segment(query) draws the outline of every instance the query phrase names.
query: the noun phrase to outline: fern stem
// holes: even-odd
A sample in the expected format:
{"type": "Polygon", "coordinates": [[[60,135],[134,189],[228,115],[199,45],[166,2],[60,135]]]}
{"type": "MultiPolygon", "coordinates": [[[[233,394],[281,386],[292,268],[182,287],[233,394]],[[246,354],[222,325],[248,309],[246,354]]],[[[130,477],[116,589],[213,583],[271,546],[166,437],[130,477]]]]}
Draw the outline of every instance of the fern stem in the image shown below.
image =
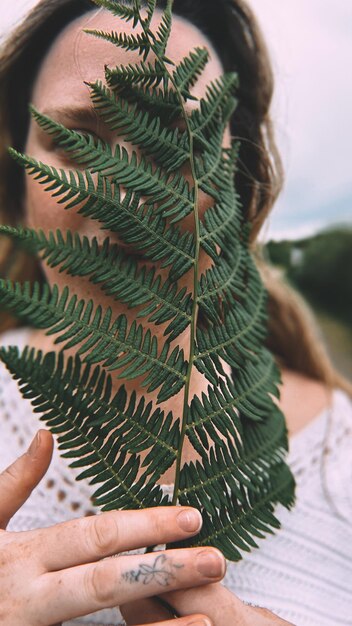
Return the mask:
{"type": "MultiPolygon", "coordinates": [[[[193,369],[195,352],[195,340],[197,324],[198,310],[198,292],[199,288],[198,277],[200,242],[199,213],[199,186],[195,168],[194,153],[194,136],[189,121],[188,115],[186,111],[183,96],[173,76],[167,67],[165,60],[160,55],[157,49],[152,45],[152,49],[161,65],[164,67],[170,81],[178,95],[182,111],[189,137],[191,171],[194,184],[194,210],[195,232],[195,250],[193,288],[193,300],[190,329],[190,347],[189,358],[186,377],[180,439],[177,455],[175,473],[174,489],[173,493],[172,502],[173,507],[177,504],[180,485],[181,468],[183,448],[186,435],[188,413],[189,409],[189,394],[192,370],[193,369]]],[[[153,37],[153,34],[147,24],[142,19],[141,23],[143,30],[146,34],[153,37]]],[[[173,0],[168,0],[165,10],[172,11],[173,0]]]]}
{"type": "Polygon", "coordinates": [[[199,288],[198,275],[199,262],[200,240],[199,215],[199,187],[195,169],[194,154],[194,135],[191,129],[187,113],[185,109],[183,97],[171,74],[170,79],[175,89],[179,95],[181,105],[189,136],[190,144],[190,161],[192,176],[194,184],[194,211],[195,233],[195,257],[193,283],[193,300],[190,329],[190,348],[188,365],[186,377],[181,429],[180,439],[177,456],[175,474],[174,488],[172,500],[172,504],[174,507],[177,503],[180,484],[181,467],[183,448],[186,434],[189,406],[189,394],[192,371],[194,363],[195,349],[195,340],[197,324],[198,310],[198,292],[199,288]]]}
{"type": "Polygon", "coordinates": [[[194,362],[195,344],[198,310],[198,289],[199,287],[198,276],[200,241],[199,216],[198,204],[199,202],[199,189],[195,169],[193,148],[194,142],[194,137],[190,127],[181,94],[180,93],[182,109],[186,122],[190,140],[190,160],[192,175],[194,182],[195,196],[194,209],[195,231],[195,257],[193,287],[193,300],[190,330],[190,349],[188,367],[186,377],[180,441],[177,457],[175,475],[174,489],[172,501],[173,507],[177,504],[180,482],[182,455],[186,432],[188,418],[189,404],[189,393],[192,371],[194,362]]]}

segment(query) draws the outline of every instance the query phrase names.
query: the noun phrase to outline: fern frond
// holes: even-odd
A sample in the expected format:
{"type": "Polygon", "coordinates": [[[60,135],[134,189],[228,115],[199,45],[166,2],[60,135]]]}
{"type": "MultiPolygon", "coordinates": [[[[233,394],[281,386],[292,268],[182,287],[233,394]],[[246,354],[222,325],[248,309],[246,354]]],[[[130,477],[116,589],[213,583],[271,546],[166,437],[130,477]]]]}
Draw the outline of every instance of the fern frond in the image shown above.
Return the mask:
{"type": "Polygon", "coordinates": [[[90,85],[92,101],[97,112],[110,129],[118,132],[124,139],[144,150],[145,154],[152,158],[154,162],[162,166],[168,173],[179,169],[189,158],[189,139],[187,133],[181,133],[177,128],[173,130],[163,126],[159,118],[144,111],[139,110],[137,104],[130,105],[120,97],[118,97],[100,82],[90,85]]]}
{"type": "Polygon", "coordinates": [[[172,61],[165,56],[166,49],[169,38],[170,37],[172,20],[172,8],[173,0],[167,0],[165,9],[163,11],[159,27],[156,33],[153,37],[152,49],[156,56],[166,64],[170,64],[175,65],[172,61]]]}
{"type": "Polygon", "coordinates": [[[84,173],[77,170],[68,172],[51,167],[11,150],[11,153],[17,161],[23,165],[32,176],[56,197],[59,203],[68,203],[64,208],[71,209],[83,203],[79,210],[81,214],[100,221],[106,229],[118,232],[122,241],[143,250],[143,255],[150,260],[160,262],[162,268],[170,266],[170,280],[177,280],[194,265],[194,235],[188,232],[182,233],[176,226],[167,228],[162,216],[154,214],[153,210],[147,205],[140,205],[140,196],[128,193],[121,202],[119,190],[106,179],[99,176],[96,184],[88,171],[84,173]]]}
{"type": "Polygon", "coordinates": [[[235,96],[238,86],[238,78],[237,74],[231,73],[217,79],[210,84],[206,92],[206,96],[199,101],[199,107],[193,111],[190,117],[190,125],[193,133],[201,139],[203,138],[208,141],[216,130],[219,122],[219,113],[221,113],[222,120],[226,120],[232,115],[237,103],[235,96]]]}
{"type": "Polygon", "coordinates": [[[124,32],[120,33],[116,32],[105,32],[100,30],[90,29],[83,29],[85,33],[104,40],[120,48],[130,51],[137,51],[143,56],[143,60],[146,61],[151,49],[151,43],[150,39],[145,32],[134,35],[128,35],[124,32]]]}
{"type": "Polygon", "coordinates": [[[192,98],[190,90],[195,84],[207,65],[209,58],[209,54],[207,49],[198,47],[191,51],[189,55],[182,60],[175,70],[173,74],[174,81],[184,98],[188,99],[192,98]]]}
{"type": "Polygon", "coordinates": [[[162,282],[160,276],[156,276],[155,268],[148,269],[144,267],[138,269],[137,262],[123,251],[118,244],[112,244],[108,238],[100,245],[95,237],[90,242],[87,237],[81,238],[78,233],[66,232],[66,241],[59,229],[55,234],[51,231],[47,237],[40,229],[38,232],[28,229],[0,226],[0,232],[20,241],[30,252],[39,252],[49,267],[60,267],[60,271],[73,276],[88,276],[91,282],[100,286],[103,292],[126,304],[131,308],[144,306],[136,314],[136,318],[145,318],[158,325],[172,320],[164,332],[165,337],[169,335],[169,341],[175,339],[190,324],[192,300],[185,287],[179,292],[176,283],[168,281],[162,282]]]}
{"type": "MultiPolygon", "coordinates": [[[[240,500],[222,484],[215,484],[211,487],[206,484],[203,490],[196,494],[191,490],[194,483],[201,485],[202,481],[206,481],[206,471],[215,472],[214,468],[191,465],[184,474],[184,496],[180,498],[180,504],[187,503],[197,508],[204,502],[208,504],[203,510],[203,526],[197,538],[197,542],[191,541],[178,544],[179,546],[208,545],[213,545],[219,548],[224,554],[226,558],[236,561],[241,559],[243,552],[247,552],[258,545],[252,537],[264,538],[264,534],[272,534],[274,529],[280,528],[280,524],[274,513],[274,505],[279,502],[288,508],[292,507],[294,502],[292,495],[294,485],[292,475],[287,465],[283,463],[271,473],[270,479],[266,481],[261,490],[242,490],[243,494],[240,500]],[[221,507],[212,508],[211,503],[214,495],[218,501],[217,493],[223,494],[221,507]]],[[[226,472],[226,459],[220,454],[215,460],[218,464],[218,473],[226,472]]]]}
{"type": "MultiPolygon", "coordinates": [[[[231,246],[237,246],[240,229],[240,222],[238,218],[241,210],[241,206],[237,198],[233,198],[232,194],[228,194],[225,189],[219,192],[219,199],[217,203],[205,212],[204,220],[200,227],[200,246],[215,260],[217,260],[216,247],[223,249],[224,244],[227,244],[227,249],[231,246]]],[[[247,233],[246,229],[243,229],[243,239],[245,240],[247,233]]]]}
{"type": "MultiPolygon", "coordinates": [[[[203,524],[199,539],[200,545],[216,545],[229,558],[236,560],[241,559],[240,549],[247,551],[256,546],[252,536],[263,537],[265,533],[272,533],[272,528],[278,528],[279,524],[273,513],[273,503],[280,503],[289,508],[293,505],[293,476],[283,461],[287,448],[287,431],[279,410],[271,406],[271,417],[261,422],[243,419],[239,412],[237,420],[241,418],[240,440],[233,444],[228,440],[211,448],[208,454],[202,454],[202,461],[185,465],[182,470],[179,499],[180,503],[191,502],[195,507],[204,506],[203,517],[208,523],[203,524]]],[[[228,388],[226,393],[229,405],[233,404],[231,399],[232,389],[228,388]]]]}
{"type": "Polygon", "coordinates": [[[105,70],[106,79],[109,84],[114,87],[130,85],[130,86],[141,85],[146,89],[153,87],[157,87],[164,80],[166,80],[166,87],[168,82],[168,76],[165,72],[164,67],[156,60],[153,64],[149,62],[147,63],[142,62],[138,64],[129,64],[124,66],[120,66],[111,69],[108,66],[105,70]]]}
{"type": "Polygon", "coordinates": [[[53,287],[52,294],[48,285],[44,284],[42,288],[36,281],[33,285],[27,281],[23,285],[7,280],[0,279],[0,287],[1,303],[4,308],[13,308],[20,318],[24,321],[32,323],[38,328],[46,328],[53,322],[55,323],[59,318],[56,313],[56,306],[65,306],[68,296],[68,288],[64,288],[59,303],[59,296],[57,288],[53,287]],[[36,305],[38,305],[38,309],[36,313],[36,305]]]}
{"type": "MultiPolygon", "coordinates": [[[[276,385],[272,382],[278,380],[277,369],[272,360],[269,353],[263,351],[262,361],[256,363],[248,362],[242,370],[235,370],[233,380],[220,378],[218,387],[208,387],[208,395],[202,394],[202,401],[195,397],[191,404],[186,429],[186,434],[196,451],[202,456],[209,449],[211,442],[226,447],[228,433],[238,449],[240,447],[248,421],[262,422],[265,416],[275,410],[269,393],[277,396],[276,385]]],[[[255,451],[259,456],[261,449],[259,440],[255,451]]],[[[272,442],[273,447],[277,444],[276,440],[272,442]]],[[[282,427],[279,431],[283,437],[282,427]]]]}
{"type": "Polygon", "coordinates": [[[149,29],[153,15],[154,15],[157,3],[157,0],[147,0],[147,16],[145,20],[144,21],[144,28],[149,29]]]}
{"type": "Polygon", "coordinates": [[[195,180],[200,189],[214,199],[214,205],[206,210],[202,221],[199,225],[199,242],[204,251],[217,263],[218,257],[218,248],[225,251],[237,247],[240,239],[242,239],[242,246],[245,242],[246,228],[242,224],[241,204],[234,188],[234,179],[236,159],[239,144],[235,143],[229,150],[222,147],[222,138],[225,127],[219,120],[218,127],[214,132],[213,137],[207,141],[207,148],[203,152],[202,156],[195,159],[195,180]]]}
{"type": "Polygon", "coordinates": [[[219,256],[215,264],[201,276],[199,293],[197,299],[198,304],[208,320],[215,324],[221,323],[221,318],[223,307],[232,308],[234,302],[240,300],[243,296],[243,280],[247,263],[247,255],[245,251],[238,241],[231,252],[231,255],[226,255],[219,256]]]}
{"type": "Polygon", "coordinates": [[[54,136],[57,143],[74,162],[88,168],[93,173],[98,173],[113,180],[115,184],[120,185],[124,188],[148,196],[153,196],[153,203],[157,205],[156,212],[161,214],[165,217],[175,215],[171,223],[179,221],[192,212],[194,204],[194,191],[181,173],[168,174],[159,166],[153,166],[151,162],[142,155],[139,159],[134,151],[130,156],[125,147],[116,145],[114,153],[108,144],[91,136],[67,129],[62,125],[35,111],[35,119],[45,131],[54,136]]]}
{"type": "Polygon", "coordinates": [[[50,328],[46,334],[59,334],[54,343],[65,342],[64,351],[80,344],[77,354],[88,352],[84,362],[100,363],[110,371],[118,369],[122,371],[118,374],[118,378],[132,379],[141,376],[145,376],[142,385],[150,392],[160,388],[157,398],[159,402],[163,402],[177,393],[184,385],[187,366],[183,356],[183,351],[176,347],[170,354],[170,346],[167,341],[159,355],[157,338],[148,330],[144,332],[142,326],[134,322],[128,327],[125,315],[121,315],[112,322],[112,312],[109,307],[104,314],[101,306],[94,308],[92,299],[86,304],[84,300],[77,301],[76,295],[69,298],[69,292],[66,287],[61,294],[55,284],[51,291],[45,284],[41,292],[39,283],[34,283],[32,294],[29,282],[22,285],[8,281],[0,280],[0,291],[1,301],[4,307],[10,307],[16,315],[29,321],[36,327],[50,328]]]}
{"type": "Polygon", "coordinates": [[[140,12],[141,6],[139,1],[133,0],[132,6],[122,3],[117,0],[93,0],[93,2],[101,8],[103,8],[111,12],[115,16],[121,18],[127,22],[132,21],[133,23],[133,27],[134,29],[141,20],[140,12]]]}
{"type": "Polygon", "coordinates": [[[12,150],[13,157],[65,208],[97,221],[111,235],[101,243],[69,232],[36,233],[28,229],[0,228],[38,254],[49,267],[73,276],[87,278],[109,297],[134,310],[129,321],[125,315],[114,316],[115,305],[106,309],[71,295],[69,289],[0,281],[0,303],[30,324],[45,330],[62,349],[56,354],[0,348],[0,357],[20,382],[22,391],[59,439],[59,446],[73,467],[81,470],[79,477],[98,485],[94,502],[105,509],[132,508],[171,504],[156,483],[169,468],[175,467],[173,503],[195,506],[203,513],[203,531],[187,544],[215,545],[233,560],[257,545],[255,540],[280,527],[273,511],[278,502],[289,508],[293,503],[293,477],[283,461],[288,446],[285,422],[272,397],[278,394],[279,372],[263,343],[266,335],[266,294],[249,251],[249,231],[235,187],[238,145],[224,149],[224,133],[236,107],[237,75],[228,73],[212,82],[190,115],[186,103],[209,58],[206,51],[197,47],[177,65],[166,56],[171,29],[171,0],[167,1],[155,33],[151,27],[157,0],[122,2],[111,0],[94,0],[122,20],[140,28],[138,32],[86,31],[123,49],[137,51],[142,63],[105,69],[106,87],[99,81],[90,83],[92,103],[100,120],[108,127],[111,144],[86,133],[69,130],[32,108],[34,119],[73,164],[75,169],[57,169],[12,150]],[[141,391],[155,394],[157,403],[166,402],[183,390],[182,416],[156,408],[141,391]],[[207,392],[191,397],[193,367],[206,377],[207,392]],[[184,465],[183,451],[186,440],[192,445],[199,460],[184,465]],[[167,326],[162,343],[152,329],[139,324],[139,320],[167,326]],[[112,393],[120,379],[135,381],[142,394],[128,393],[122,385],[112,393]],[[195,221],[192,230],[183,232],[177,222],[192,213],[195,221]],[[188,328],[187,362],[178,336],[188,328]],[[168,270],[168,274],[148,268],[147,259],[168,270]],[[202,193],[214,205],[202,214],[202,193]],[[121,141],[127,141],[136,148],[129,153],[121,141]],[[188,287],[178,288],[180,277],[188,287]],[[208,269],[202,273],[201,258],[208,269]],[[66,356],[74,348],[75,358],[66,356]],[[180,121],[184,131],[174,127],[180,121]]]}
{"type": "MultiPolygon", "coordinates": [[[[142,417],[141,433],[148,420],[153,419],[148,406],[143,412],[143,406],[139,405],[135,409],[135,398],[126,406],[126,392],[122,386],[111,400],[111,378],[96,367],[92,373],[89,365],[83,368],[78,356],[73,360],[71,356],[65,365],[62,353],[49,353],[43,356],[41,351],[36,352],[27,348],[20,354],[17,348],[0,348],[1,359],[19,382],[23,396],[31,400],[34,406],[34,411],[42,413],[41,420],[46,422],[52,432],[59,435],[58,441],[60,450],[68,450],[63,456],[67,458],[78,458],[69,465],[74,468],[89,468],[79,474],[78,480],[91,478],[91,484],[104,483],[93,496],[99,505],[104,500],[107,509],[142,508],[168,504],[168,499],[164,497],[160,487],[155,484],[159,474],[149,475],[155,471],[155,462],[151,463],[143,462],[148,469],[137,482],[136,477],[141,464],[137,454],[126,455],[126,448],[120,449],[121,440],[106,437],[108,433],[101,427],[101,420],[108,421],[122,430],[124,425],[127,431],[133,429],[128,420],[136,425],[142,417]]],[[[176,424],[165,443],[161,438],[166,434],[160,430],[155,436],[151,435],[143,442],[147,449],[152,439],[154,453],[164,467],[173,460],[173,447],[177,442],[178,425],[176,424]]],[[[160,420],[160,411],[156,410],[153,416],[160,420]]]]}
{"type": "Polygon", "coordinates": [[[241,445],[242,424],[238,410],[238,394],[231,396],[231,387],[228,382],[227,386],[221,377],[218,386],[208,386],[208,394],[203,393],[201,399],[196,396],[191,402],[185,431],[187,437],[196,451],[202,456],[209,450],[212,442],[222,447],[230,437],[238,449],[241,445]]]}
{"type": "Polygon", "coordinates": [[[139,109],[144,112],[148,112],[157,115],[164,124],[171,124],[182,116],[182,107],[178,99],[177,93],[173,88],[164,89],[156,88],[151,92],[145,89],[141,86],[132,86],[128,84],[114,84],[114,81],[110,82],[109,77],[109,72],[107,72],[107,84],[118,96],[123,98],[131,104],[137,104],[139,109]]]}
{"type": "Polygon", "coordinates": [[[216,382],[218,374],[224,374],[220,359],[222,359],[234,368],[240,368],[244,366],[245,359],[252,361],[258,359],[257,351],[260,344],[267,334],[264,327],[266,295],[263,287],[260,282],[253,286],[250,282],[250,289],[248,289],[246,305],[245,306],[239,302],[230,310],[223,310],[223,321],[221,326],[211,326],[207,329],[197,329],[197,347],[194,362],[198,370],[205,374],[210,382],[216,382]]]}
{"type": "Polygon", "coordinates": [[[204,192],[218,200],[222,197],[226,197],[230,196],[232,200],[236,200],[236,194],[232,186],[229,182],[229,174],[232,174],[234,169],[234,162],[232,150],[228,156],[228,150],[223,148],[222,143],[223,134],[226,126],[219,120],[217,132],[214,131],[212,138],[209,139],[207,149],[203,150],[202,156],[195,159],[195,168],[196,176],[199,186],[204,192]]]}

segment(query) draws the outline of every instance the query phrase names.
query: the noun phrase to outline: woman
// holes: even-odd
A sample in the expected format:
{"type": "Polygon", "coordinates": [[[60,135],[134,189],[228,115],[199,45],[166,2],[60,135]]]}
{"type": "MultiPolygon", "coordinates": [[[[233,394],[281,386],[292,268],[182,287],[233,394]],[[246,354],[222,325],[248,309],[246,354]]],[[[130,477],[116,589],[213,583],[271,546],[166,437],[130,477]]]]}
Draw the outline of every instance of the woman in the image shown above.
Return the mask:
{"type": "MultiPolygon", "coordinates": [[[[352,590],[347,582],[351,530],[346,527],[341,510],[337,511],[316,480],[317,470],[312,463],[308,470],[311,504],[318,503],[319,513],[313,507],[302,532],[302,520],[307,513],[307,484],[303,480],[296,508],[293,513],[280,512],[283,530],[240,563],[228,565],[227,588],[217,583],[224,577],[224,558],[214,549],[179,550],[166,555],[127,556],[122,559],[101,559],[124,550],[176,540],[199,532],[199,515],[191,509],[183,510],[185,522],[182,528],[178,510],[109,513],[96,517],[83,517],[92,512],[89,485],[73,483],[74,474],[56,454],[48,470],[53,444],[48,431],[40,431],[39,440],[0,476],[1,559],[0,576],[0,614],[5,626],[42,624],[48,626],[120,604],[128,624],[154,623],[212,623],[216,626],[281,624],[288,623],[267,610],[245,605],[240,598],[268,608],[296,625],[349,624],[352,590]],[[174,620],[169,610],[151,597],[165,591],[159,580],[144,586],[141,565],[155,568],[157,558],[165,559],[162,570],[168,593],[163,596],[176,613],[185,617],[174,620]],[[317,565],[325,575],[336,569],[328,594],[324,576],[313,586],[317,565]],[[321,522],[324,533],[322,548],[315,541],[315,523],[321,522]],[[23,507],[25,500],[47,471],[46,482],[41,483],[23,507]],[[17,511],[8,531],[5,525],[17,511]],[[332,527],[339,541],[328,535],[332,527]],[[277,567],[284,568],[279,577],[277,567]]],[[[106,132],[88,112],[90,103],[85,82],[102,76],[104,64],[121,62],[120,52],[81,33],[85,27],[109,30],[117,24],[105,10],[96,12],[86,0],[43,0],[4,48],[1,78],[3,84],[2,121],[7,134],[5,144],[24,150],[44,162],[63,167],[63,156],[39,131],[27,113],[28,102],[66,124],[97,135],[106,132]]],[[[251,221],[253,242],[280,186],[273,167],[278,164],[268,114],[272,90],[272,79],[266,52],[252,15],[239,0],[213,2],[180,0],[175,2],[175,24],[170,44],[170,56],[182,58],[190,44],[210,47],[211,55],[205,82],[219,75],[222,68],[240,72],[240,102],[231,127],[232,134],[241,137],[240,169],[236,182],[246,214],[251,221]]],[[[334,372],[318,345],[294,295],[269,279],[270,344],[281,366],[283,382],[280,405],[285,414],[294,450],[298,488],[302,447],[307,446],[307,434],[316,430],[314,444],[321,454],[320,430],[327,422],[335,437],[351,416],[351,406],[343,393],[330,389],[348,387],[334,372]]],[[[10,163],[2,148],[2,223],[21,223],[47,230],[60,227],[98,236],[95,223],[58,208],[52,197],[10,163]]],[[[23,448],[26,439],[39,428],[37,417],[20,396],[14,383],[3,368],[1,372],[1,463],[3,469],[23,448]]],[[[20,281],[38,274],[41,280],[60,283],[59,273],[33,264],[7,242],[2,243],[2,273],[20,281]]],[[[53,349],[52,339],[30,328],[13,329],[14,323],[9,316],[2,315],[2,343],[53,349]]],[[[78,296],[103,298],[91,284],[65,277],[65,281],[78,296]]],[[[101,611],[81,623],[120,623],[116,610],[101,611]]],[[[193,392],[199,395],[207,386],[200,375],[192,378],[193,392]]],[[[201,80],[194,88],[195,96],[204,94],[204,84],[201,80]]],[[[175,414],[179,397],[172,401],[175,414]]],[[[170,482],[171,472],[162,482],[170,482]]],[[[187,346],[187,333],[181,338],[187,346]]],[[[192,449],[185,452],[192,459],[192,449]]]]}

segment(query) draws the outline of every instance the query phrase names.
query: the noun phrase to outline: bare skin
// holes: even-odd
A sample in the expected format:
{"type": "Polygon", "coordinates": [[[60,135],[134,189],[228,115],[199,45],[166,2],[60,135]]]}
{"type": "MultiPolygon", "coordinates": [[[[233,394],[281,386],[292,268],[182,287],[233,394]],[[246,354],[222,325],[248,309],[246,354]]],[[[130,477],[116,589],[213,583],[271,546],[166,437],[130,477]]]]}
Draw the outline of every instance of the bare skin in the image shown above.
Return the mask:
{"type": "Polygon", "coordinates": [[[285,369],[281,370],[282,384],[280,387],[280,400],[279,405],[285,416],[289,437],[293,436],[299,432],[331,404],[331,391],[321,382],[307,377],[297,372],[285,369]]]}

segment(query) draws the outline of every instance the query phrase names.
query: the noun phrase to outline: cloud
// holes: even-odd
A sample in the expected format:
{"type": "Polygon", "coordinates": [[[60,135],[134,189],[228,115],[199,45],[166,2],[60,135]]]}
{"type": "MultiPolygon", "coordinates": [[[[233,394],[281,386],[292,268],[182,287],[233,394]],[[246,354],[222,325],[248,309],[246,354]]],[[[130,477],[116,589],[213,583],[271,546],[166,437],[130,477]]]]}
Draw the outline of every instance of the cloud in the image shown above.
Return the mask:
{"type": "Polygon", "coordinates": [[[273,111],[279,145],[283,156],[287,178],[285,190],[271,223],[272,229],[282,221],[284,212],[287,219],[299,215],[303,227],[305,222],[312,227],[317,221],[311,219],[312,214],[316,214],[321,203],[327,218],[334,222],[336,215],[336,200],[351,187],[351,159],[352,127],[350,120],[352,105],[352,84],[348,78],[352,57],[352,41],[349,28],[352,20],[352,4],[342,0],[289,0],[279,3],[275,0],[249,0],[259,18],[272,55],[276,78],[276,88],[273,111]]]}

